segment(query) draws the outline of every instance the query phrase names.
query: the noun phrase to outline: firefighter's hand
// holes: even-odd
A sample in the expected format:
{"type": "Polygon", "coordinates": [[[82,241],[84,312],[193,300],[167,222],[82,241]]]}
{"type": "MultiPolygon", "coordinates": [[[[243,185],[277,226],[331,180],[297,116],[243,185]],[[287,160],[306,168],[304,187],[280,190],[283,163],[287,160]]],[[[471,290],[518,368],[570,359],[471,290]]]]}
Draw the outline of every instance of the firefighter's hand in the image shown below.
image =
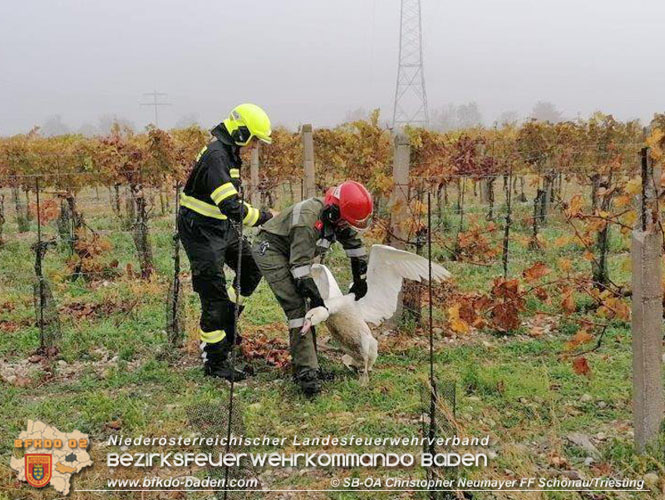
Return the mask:
{"type": "Polygon", "coordinates": [[[353,293],[356,301],[364,297],[367,293],[368,288],[367,283],[365,279],[359,279],[358,281],[354,281],[352,285],[349,290],[349,293],[353,293]]]}
{"type": "Polygon", "coordinates": [[[301,297],[309,299],[310,301],[311,308],[326,306],[323,300],[321,297],[315,282],[311,276],[307,276],[295,280],[296,288],[301,297]]]}
{"type": "Polygon", "coordinates": [[[278,215],[279,215],[280,212],[273,209],[269,209],[269,211],[272,215],[274,217],[278,215]]]}
{"type": "Polygon", "coordinates": [[[351,262],[353,279],[353,283],[349,291],[355,295],[355,301],[359,300],[365,296],[367,292],[367,284],[366,280],[367,272],[367,262],[364,258],[352,257],[351,262]]]}

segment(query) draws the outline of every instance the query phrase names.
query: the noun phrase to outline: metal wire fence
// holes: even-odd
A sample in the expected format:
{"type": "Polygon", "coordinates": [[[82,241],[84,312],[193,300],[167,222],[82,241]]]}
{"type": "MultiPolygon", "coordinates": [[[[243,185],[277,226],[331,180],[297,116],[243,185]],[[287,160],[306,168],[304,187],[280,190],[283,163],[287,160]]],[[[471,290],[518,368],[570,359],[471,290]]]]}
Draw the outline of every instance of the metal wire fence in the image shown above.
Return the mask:
{"type": "MultiPolygon", "coordinates": [[[[44,283],[82,280],[87,282],[154,275],[171,283],[167,301],[177,301],[181,290],[172,281],[189,272],[187,259],[180,259],[177,240],[174,244],[178,186],[165,185],[140,188],[117,184],[104,186],[105,176],[86,173],[88,187],[81,188],[79,182],[67,185],[67,173],[53,181],[56,174],[49,174],[48,187],[44,187],[44,176],[30,175],[14,179],[16,187],[0,189],[3,253],[10,264],[0,269],[0,281],[10,295],[25,295],[31,291],[35,279],[39,285],[38,316],[43,314],[44,299],[44,283]]],[[[441,189],[430,193],[432,218],[431,236],[437,258],[455,259],[447,264],[458,269],[465,266],[482,266],[499,269],[506,275],[520,271],[541,257],[538,252],[532,254],[521,252],[507,259],[511,248],[544,229],[550,233],[571,231],[562,209],[570,195],[589,190],[575,178],[562,179],[551,187],[549,205],[543,209],[537,175],[514,176],[510,173],[487,176],[456,176],[449,178],[443,195],[441,189]],[[459,236],[474,229],[493,251],[479,259],[465,255],[458,247],[459,236]],[[487,179],[495,180],[492,193],[488,194],[487,179]]],[[[400,242],[408,249],[421,254],[426,245],[424,200],[427,182],[419,178],[405,185],[395,184],[394,189],[403,191],[403,197],[419,203],[409,203],[406,208],[405,230],[395,235],[389,199],[379,199],[375,223],[376,237],[400,242]]],[[[302,178],[278,184],[262,202],[280,208],[302,200],[304,191],[302,178]]]]}
{"type": "MultiPolygon", "coordinates": [[[[33,175],[13,179],[20,188],[0,188],[2,231],[0,286],[8,299],[30,299],[34,305],[34,326],[40,333],[35,346],[44,349],[57,342],[62,335],[62,315],[58,304],[60,285],[76,284],[92,293],[97,283],[118,280],[154,280],[164,287],[164,322],[168,343],[175,347],[181,346],[186,335],[182,314],[189,264],[181,255],[175,229],[179,185],[151,186],[138,190],[128,185],[104,186],[103,176],[88,175],[94,181],[82,189],[78,183],[67,185],[67,175],[57,178],[58,190],[43,186],[44,177],[33,175]]],[[[393,185],[408,201],[402,212],[403,220],[396,220],[388,197],[379,200],[374,227],[367,236],[367,240],[399,242],[407,249],[441,262],[459,275],[471,275],[479,265],[503,277],[516,276],[536,262],[545,259],[552,261],[569,254],[580,255],[586,246],[575,239],[565,210],[572,195],[581,194],[588,198],[593,186],[581,184],[568,169],[550,189],[546,203],[542,197],[543,188],[535,174],[515,175],[511,172],[478,176],[448,176],[444,188],[433,190],[434,181],[420,178],[409,183],[393,185]],[[464,236],[481,249],[476,254],[460,248],[460,239],[464,236]],[[538,248],[528,245],[540,233],[546,246],[538,248]],[[552,241],[568,235],[568,242],[559,246],[552,241]],[[495,181],[490,195],[487,186],[487,180],[495,181]],[[401,222],[404,227],[399,231],[394,230],[401,222]]],[[[433,369],[433,318],[444,305],[437,302],[431,285],[415,287],[417,300],[408,306],[428,332],[430,344],[429,366],[430,374],[423,401],[422,433],[428,437],[455,433],[455,385],[438,379],[433,369]],[[430,312],[427,321],[420,316],[425,307],[430,312]]],[[[303,199],[304,188],[300,178],[278,185],[262,202],[280,209],[303,199]]],[[[609,255],[613,262],[625,260],[628,246],[616,230],[617,238],[609,255]]],[[[224,427],[239,419],[235,411],[228,414],[224,427]]],[[[233,391],[229,395],[229,408],[233,407],[233,391]]],[[[135,299],[139,303],[148,298],[139,295],[135,299]]]]}

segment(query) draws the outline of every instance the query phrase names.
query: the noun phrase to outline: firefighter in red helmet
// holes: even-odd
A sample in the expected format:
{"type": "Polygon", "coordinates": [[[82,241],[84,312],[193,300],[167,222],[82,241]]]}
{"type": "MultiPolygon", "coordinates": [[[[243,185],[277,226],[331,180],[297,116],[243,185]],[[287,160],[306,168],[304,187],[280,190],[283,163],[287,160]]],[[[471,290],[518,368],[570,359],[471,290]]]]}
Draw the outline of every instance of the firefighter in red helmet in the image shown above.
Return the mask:
{"type": "Polygon", "coordinates": [[[311,308],[325,305],[310,273],[312,264],[325,255],[333,242],[339,241],[350,259],[353,276],[353,284],[350,290],[358,301],[367,293],[366,275],[367,269],[367,253],[358,234],[369,227],[373,210],[372,196],[363,185],[354,181],[347,181],[335,187],[330,188],[323,198],[315,197],[304,200],[286,209],[262,226],[253,250],[255,261],[287,316],[290,336],[290,347],[295,380],[307,397],[318,393],[321,387],[319,369],[313,331],[304,336],[300,335],[306,312],[311,308]]]}

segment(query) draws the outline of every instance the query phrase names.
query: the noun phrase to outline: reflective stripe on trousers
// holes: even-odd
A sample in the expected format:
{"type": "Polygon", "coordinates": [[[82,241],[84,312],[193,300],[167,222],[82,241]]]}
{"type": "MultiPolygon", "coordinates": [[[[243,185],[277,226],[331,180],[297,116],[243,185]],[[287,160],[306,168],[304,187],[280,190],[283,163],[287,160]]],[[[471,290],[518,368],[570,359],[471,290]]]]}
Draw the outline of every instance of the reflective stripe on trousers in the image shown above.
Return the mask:
{"type": "Polygon", "coordinates": [[[288,321],[288,325],[289,329],[300,328],[304,325],[305,318],[301,316],[301,318],[292,319],[288,321]]]}
{"type": "Polygon", "coordinates": [[[226,334],[224,330],[215,330],[208,332],[204,332],[201,328],[199,331],[201,341],[209,344],[218,343],[226,337],[226,334]]]}

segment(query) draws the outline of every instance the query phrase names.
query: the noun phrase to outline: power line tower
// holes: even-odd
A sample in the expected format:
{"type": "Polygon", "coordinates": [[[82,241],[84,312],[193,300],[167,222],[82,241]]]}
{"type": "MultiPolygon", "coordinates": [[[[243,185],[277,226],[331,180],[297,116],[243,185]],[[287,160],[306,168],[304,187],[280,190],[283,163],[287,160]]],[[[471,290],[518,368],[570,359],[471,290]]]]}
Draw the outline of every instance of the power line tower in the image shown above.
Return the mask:
{"type": "Polygon", "coordinates": [[[423,65],[422,42],[421,6],[420,0],[401,0],[400,23],[400,45],[396,88],[394,105],[393,128],[399,129],[406,125],[429,126],[429,117],[423,65]]]}
{"type": "Polygon", "coordinates": [[[163,106],[168,106],[173,103],[161,101],[160,103],[160,98],[166,98],[169,94],[157,92],[155,89],[152,93],[143,93],[144,98],[147,97],[152,97],[152,102],[141,102],[140,105],[145,106],[154,106],[155,127],[159,128],[158,119],[158,107],[163,106]]]}

